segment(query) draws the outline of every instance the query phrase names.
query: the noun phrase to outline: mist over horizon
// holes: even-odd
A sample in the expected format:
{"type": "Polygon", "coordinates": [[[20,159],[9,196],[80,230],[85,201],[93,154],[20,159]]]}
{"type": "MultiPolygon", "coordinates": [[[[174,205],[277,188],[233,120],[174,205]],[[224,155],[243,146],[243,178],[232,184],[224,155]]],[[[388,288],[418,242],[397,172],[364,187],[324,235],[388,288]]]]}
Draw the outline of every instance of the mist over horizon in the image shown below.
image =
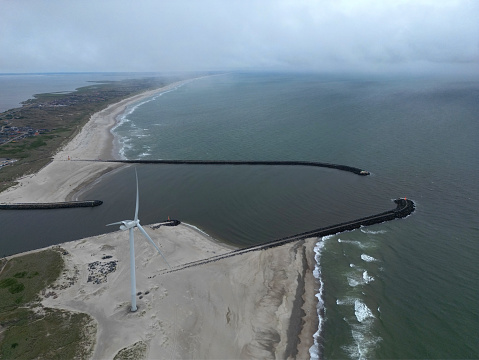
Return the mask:
{"type": "Polygon", "coordinates": [[[474,75],[479,73],[479,3],[471,0],[445,0],[440,2],[427,0],[403,0],[383,1],[375,0],[307,1],[227,1],[212,0],[192,1],[184,0],[172,2],[147,0],[134,3],[122,0],[70,2],[51,0],[47,9],[44,3],[32,0],[17,2],[0,0],[0,8],[4,16],[0,25],[0,47],[5,50],[0,57],[0,73],[47,73],[82,72],[161,73],[231,71],[393,74],[429,74],[474,75]]]}

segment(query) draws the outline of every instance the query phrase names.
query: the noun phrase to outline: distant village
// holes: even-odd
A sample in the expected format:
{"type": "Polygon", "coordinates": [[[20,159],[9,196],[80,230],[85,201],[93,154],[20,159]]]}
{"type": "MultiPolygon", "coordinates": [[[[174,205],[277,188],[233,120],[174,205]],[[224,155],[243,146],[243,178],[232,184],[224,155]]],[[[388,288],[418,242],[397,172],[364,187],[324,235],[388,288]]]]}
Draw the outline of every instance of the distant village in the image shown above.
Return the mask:
{"type": "MultiPolygon", "coordinates": [[[[1,125],[0,130],[0,145],[10,143],[15,143],[22,139],[29,137],[32,137],[49,132],[49,129],[36,129],[29,127],[18,127],[6,125],[1,125]]],[[[17,159],[5,158],[0,158],[0,170],[5,166],[11,165],[18,160],[17,159]]]]}
{"type": "Polygon", "coordinates": [[[46,133],[51,131],[48,129],[36,129],[29,127],[18,127],[6,125],[2,125],[0,129],[0,145],[12,142],[14,143],[22,139],[35,136],[46,133]]]}

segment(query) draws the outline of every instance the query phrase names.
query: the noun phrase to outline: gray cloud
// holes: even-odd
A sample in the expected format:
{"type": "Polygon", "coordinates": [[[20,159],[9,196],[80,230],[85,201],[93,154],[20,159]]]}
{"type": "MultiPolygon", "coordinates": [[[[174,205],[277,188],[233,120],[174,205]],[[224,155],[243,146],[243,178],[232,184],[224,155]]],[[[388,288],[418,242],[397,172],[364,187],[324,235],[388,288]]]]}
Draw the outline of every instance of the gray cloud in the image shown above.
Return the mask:
{"type": "Polygon", "coordinates": [[[237,1],[233,0],[167,1],[86,0],[80,1],[51,0],[47,1],[28,0],[20,1],[0,0],[2,19],[0,23],[0,72],[110,71],[158,71],[259,69],[307,71],[375,69],[456,67],[466,69],[476,69],[479,62],[479,3],[473,0],[369,0],[237,1]]]}

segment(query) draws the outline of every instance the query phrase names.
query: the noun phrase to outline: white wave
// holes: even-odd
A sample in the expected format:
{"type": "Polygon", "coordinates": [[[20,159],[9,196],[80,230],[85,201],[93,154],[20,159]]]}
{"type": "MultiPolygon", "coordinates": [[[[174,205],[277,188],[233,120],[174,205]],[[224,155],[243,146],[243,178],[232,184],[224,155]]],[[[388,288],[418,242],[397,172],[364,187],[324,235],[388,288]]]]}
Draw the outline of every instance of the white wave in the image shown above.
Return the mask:
{"type": "Polygon", "coordinates": [[[371,311],[361,300],[357,299],[355,301],[355,315],[358,321],[361,323],[365,322],[367,319],[374,318],[374,316],[371,311]]]}
{"type": "Polygon", "coordinates": [[[314,277],[318,279],[319,281],[321,278],[321,271],[320,260],[322,251],[324,247],[324,239],[321,239],[316,245],[314,248],[316,265],[314,270],[313,273],[314,277]]]}
{"type": "Polygon", "coordinates": [[[343,299],[337,299],[336,302],[337,305],[353,305],[355,303],[356,299],[357,298],[347,297],[343,299]]]}
{"type": "Polygon", "coordinates": [[[131,150],[132,148],[132,146],[130,140],[126,138],[122,137],[123,138],[119,138],[118,142],[120,145],[119,154],[121,159],[126,159],[126,155],[125,154],[127,150],[131,150]]]}
{"type": "Polygon", "coordinates": [[[339,244],[340,243],[349,244],[357,246],[362,249],[368,248],[368,245],[365,244],[359,241],[355,240],[346,240],[338,239],[339,244]]]}
{"type": "Polygon", "coordinates": [[[350,359],[356,359],[361,360],[368,359],[374,356],[373,352],[376,348],[378,343],[382,340],[382,338],[375,336],[370,333],[370,327],[362,325],[353,325],[351,330],[351,334],[353,338],[354,344],[348,346],[342,347],[349,355],[350,359]]]}
{"type": "Polygon", "coordinates": [[[366,234],[383,234],[387,232],[386,230],[376,230],[378,231],[369,230],[362,228],[361,227],[360,231],[366,234]]]}
{"type": "Polygon", "coordinates": [[[135,111],[141,106],[145,104],[155,100],[167,93],[172,92],[180,88],[184,85],[196,79],[190,79],[190,80],[182,82],[179,84],[171,88],[165,90],[161,90],[157,93],[143,100],[128,107],[125,113],[129,115],[133,113],[135,111]]]}
{"type": "Polygon", "coordinates": [[[328,239],[332,236],[327,236],[322,238],[317,242],[314,248],[316,265],[313,271],[313,275],[318,280],[320,284],[319,288],[319,292],[315,295],[318,300],[317,309],[317,315],[319,320],[318,325],[318,329],[313,336],[314,344],[310,347],[309,351],[311,359],[320,359],[320,346],[319,342],[323,326],[325,309],[324,304],[323,294],[324,288],[324,283],[322,279],[321,266],[321,255],[324,248],[325,242],[328,239]]]}
{"type": "MultiPolygon", "coordinates": [[[[184,85],[197,79],[189,79],[173,87],[159,92],[150,97],[146,98],[139,102],[133,104],[127,107],[123,113],[116,118],[116,124],[110,130],[110,132],[114,137],[119,145],[119,149],[118,152],[121,159],[128,159],[125,155],[127,149],[125,145],[129,138],[125,135],[121,135],[117,133],[117,129],[128,122],[132,128],[137,128],[137,125],[132,122],[128,117],[137,110],[141,106],[147,103],[155,100],[164,94],[174,91],[178,89],[184,85]]],[[[137,137],[145,137],[150,135],[137,135],[137,137]]],[[[127,135],[131,136],[131,132],[127,135]]],[[[147,128],[142,130],[148,130],[147,128]]]]}
{"type": "Polygon", "coordinates": [[[359,299],[346,298],[343,303],[346,305],[350,305],[354,302],[355,317],[357,321],[350,321],[353,319],[343,318],[343,319],[350,327],[353,340],[352,344],[341,346],[342,349],[347,352],[350,359],[368,359],[375,356],[373,352],[377,347],[377,344],[383,339],[371,333],[375,318],[370,309],[359,299]]]}
{"type": "Polygon", "coordinates": [[[378,260],[373,257],[370,256],[365,254],[361,254],[361,259],[366,262],[377,262],[378,260]]]}
{"type": "Polygon", "coordinates": [[[355,270],[359,270],[361,272],[359,273],[350,273],[346,275],[348,283],[350,287],[356,287],[358,286],[367,284],[375,280],[374,277],[370,276],[367,271],[364,270],[358,267],[355,267],[355,270]]]}
{"type": "Polygon", "coordinates": [[[347,277],[348,283],[350,287],[355,287],[359,285],[362,285],[363,283],[363,281],[359,281],[356,279],[352,277],[347,277]]]}
{"type": "Polygon", "coordinates": [[[374,281],[374,277],[370,276],[369,276],[367,271],[364,271],[363,274],[363,279],[366,284],[370,283],[370,282],[374,281]]]}

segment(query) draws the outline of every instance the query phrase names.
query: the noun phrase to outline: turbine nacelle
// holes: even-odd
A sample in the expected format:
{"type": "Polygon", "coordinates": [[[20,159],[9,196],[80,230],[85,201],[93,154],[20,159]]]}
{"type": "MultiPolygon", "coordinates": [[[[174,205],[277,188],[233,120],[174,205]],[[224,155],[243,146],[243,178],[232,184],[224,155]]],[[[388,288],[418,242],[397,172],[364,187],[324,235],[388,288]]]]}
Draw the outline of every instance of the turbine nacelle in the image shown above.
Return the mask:
{"type": "Polygon", "coordinates": [[[120,230],[125,230],[133,228],[138,225],[139,225],[139,220],[135,221],[131,220],[125,220],[127,221],[122,221],[122,225],[120,226],[120,230]]]}
{"type": "Polygon", "coordinates": [[[138,225],[139,225],[139,220],[135,221],[136,220],[127,220],[123,221],[113,223],[109,224],[108,224],[105,226],[120,225],[120,230],[127,230],[133,228],[138,225]]]}

